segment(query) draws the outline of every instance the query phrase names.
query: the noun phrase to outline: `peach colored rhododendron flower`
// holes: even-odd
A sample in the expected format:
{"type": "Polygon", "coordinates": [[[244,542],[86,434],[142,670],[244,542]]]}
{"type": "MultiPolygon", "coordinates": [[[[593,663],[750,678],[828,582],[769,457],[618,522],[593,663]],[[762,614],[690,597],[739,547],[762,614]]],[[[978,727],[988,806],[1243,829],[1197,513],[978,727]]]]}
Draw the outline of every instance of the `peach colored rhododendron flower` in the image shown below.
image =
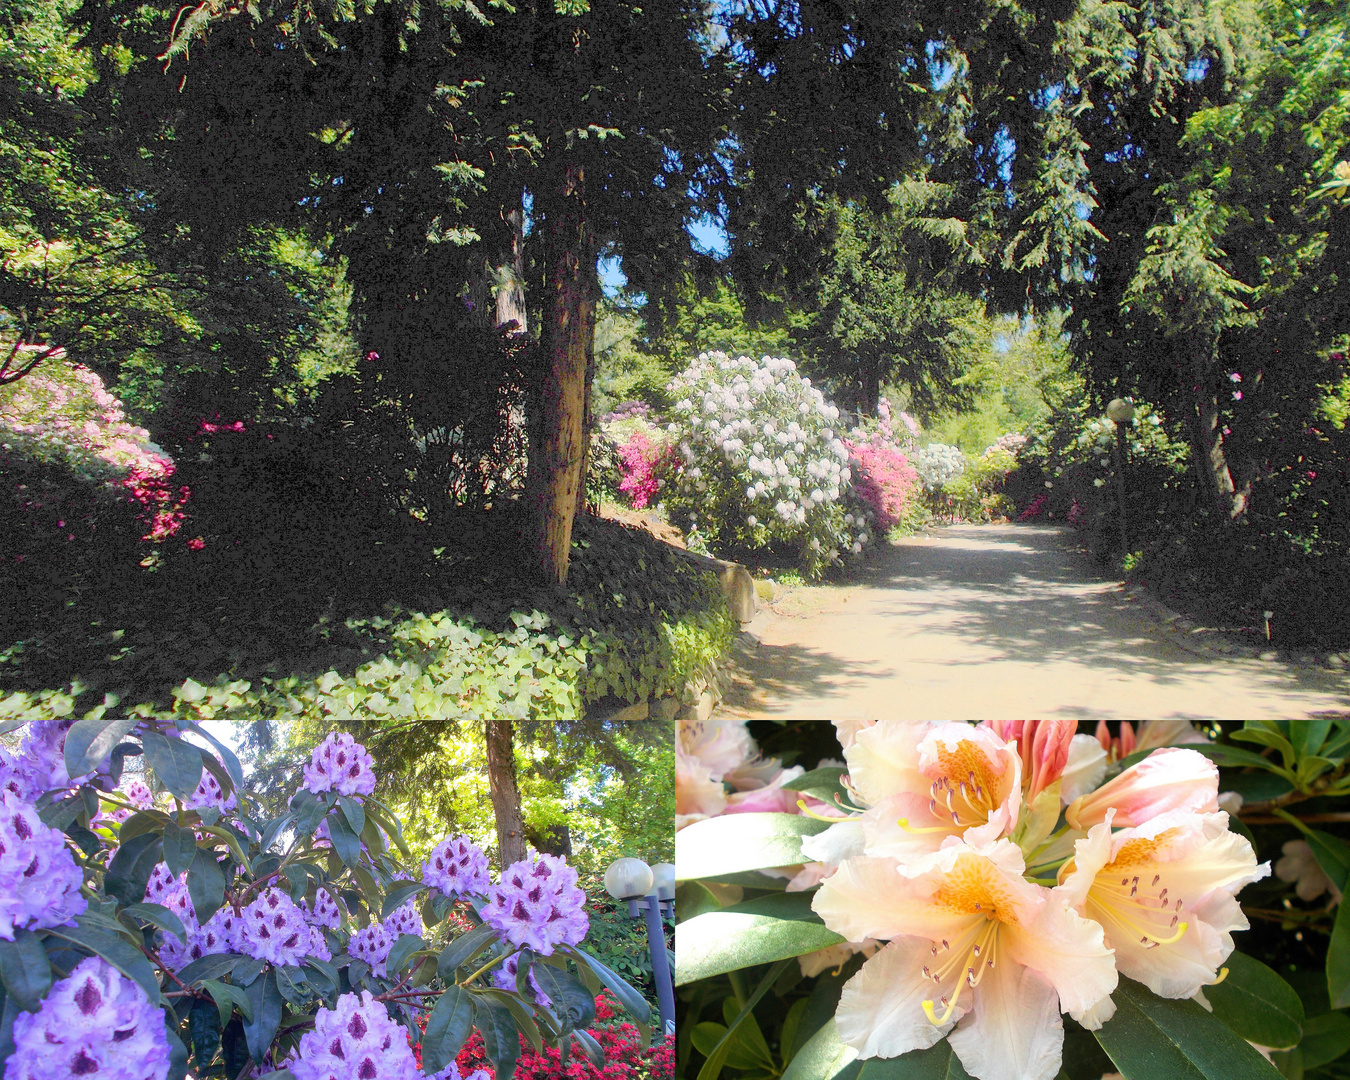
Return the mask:
{"type": "Polygon", "coordinates": [[[839,1036],[864,1058],[894,1057],[933,1045],[946,1036],[966,1070],[979,1080],[1052,1080],[1060,1070],[1063,1036],[1061,1012],[1086,1016],[1116,988],[1117,974],[1100,925],[1077,914],[1058,892],[1023,880],[1023,854],[1007,839],[977,849],[953,837],[937,852],[905,865],[893,859],[866,856],[848,860],[818,891],[812,906],[830,929],[854,941],[890,940],[845,986],[835,1018],[839,1036]]]}
{"type": "Polygon", "coordinates": [[[1108,810],[1114,809],[1116,827],[1134,827],[1162,813],[1180,809],[1200,814],[1218,812],[1218,768],[1203,755],[1193,750],[1166,747],[1155,750],[1149,757],[1125,770],[1097,789],[1077,799],[1066,808],[1065,819],[1072,828],[1086,830],[1104,821],[1108,810]]]}
{"type": "MultiPolygon", "coordinates": [[[[1108,811],[1105,819],[1075,844],[1075,856],[1061,867],[1062,892],[1075,909],[1102,925],[1119,971],[1166,998],[1185,998],[1217,980],[1219,967],[1235,948],[1230,931],[1247,929],[1249,924],[1234,896],[1243,885],[1270,875],[1269,863],[1258,864],[1251,845],[1244,837],[1229,830],[1227,814],[1172,811],[1155,816],[1141,825],[1112,832],[1114,811],[1108,811]]],[[[1095,1019],[1103,1022],[1115,1010],[1105,1009],[1095,1019]]]]}

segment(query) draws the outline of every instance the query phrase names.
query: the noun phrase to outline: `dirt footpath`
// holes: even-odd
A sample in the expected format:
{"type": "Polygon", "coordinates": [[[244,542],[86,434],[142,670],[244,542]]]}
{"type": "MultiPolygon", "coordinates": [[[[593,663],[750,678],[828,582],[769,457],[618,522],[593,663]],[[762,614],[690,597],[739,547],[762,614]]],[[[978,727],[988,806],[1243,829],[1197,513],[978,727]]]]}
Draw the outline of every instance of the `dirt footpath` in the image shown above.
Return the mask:
{"type": "Polygon", "coordinates": [[[1052,526],[957,526],[903,541],[878,554],[860,583],[808,589],[757,615],[738,657],[739,677],[722,707],[723,714],[756,718],[824,719],[914,715],[936,720],[1065,717],[1086,720],[1305,718],[1316,713],[1350,713],[1350,676],[1339,672],[1258,659],[1198,656],[1176,644],[1176,633],[1125,595],[1120,583],[1100,579],[1052,526]]]}

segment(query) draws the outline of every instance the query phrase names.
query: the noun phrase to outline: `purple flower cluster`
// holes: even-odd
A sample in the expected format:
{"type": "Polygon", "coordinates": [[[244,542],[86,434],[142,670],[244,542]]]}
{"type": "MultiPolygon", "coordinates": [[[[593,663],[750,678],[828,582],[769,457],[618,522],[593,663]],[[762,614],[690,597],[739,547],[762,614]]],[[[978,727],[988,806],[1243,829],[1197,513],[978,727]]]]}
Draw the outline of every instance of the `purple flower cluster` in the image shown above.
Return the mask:
{"type": "Polygon", "coordinates": [[[348,944],[348,952],[353,958],[362,960],[369,964],[373,973],[378,976],[383,977],[387,974],[385,964],[388,955],[397,938],[382,922],[374,921],[367,927],[353,932],[348,944]]]}
{"type": "MultiPolygon", "coordinates": [[[[494,985],[509,991],[515,991],[517,987],[518,970],[520,957],[519,953],[514,953],[501,964],[493,974],[494,985]]],[[[532,966],[527,975],[527,982],[536,1003],[546,1008],[551,1006],[552,1001],[543,991],[536,980],[532,966]]]]}
{"type": "Polygon", "coordinates": [[[426,885],[438,889],[447,897],[485,895],[490,882],[486,854],[464,836],[444,839],[434,848],[423,867],[422,880],[426,885]]]}
{"type": "Polygon", "coordinates": [[[384,1006],[367,991],[360,994],[346,994],[338,997],[335,1009],[319,1008],[314,1019],[314,1029],[301,1037],[296,1060],[289,1065],[295,1080],[420,1080],[414,1056],[405,1030],[389,1018],[384,1006]]]}
{"type": "Polygon", "coordinates": [[[457,1062],[453,1060],[441,1071],[427,1076],[425,1080],[492,1080],[486,1071],[481,1069],[473,1071],[466,1077],[461,1075],[457,1062]]]}
{"type": "Polygon", "coordinates": [[[402,935],[423,936],[426,931],[414,897],[398,907],[384,920],[384,926],[395,942],[402,935]]]}
{"type": "Polygon", "coordinates": [[[0,790],[7,791],[19,799],[33,802],[47,789],[38,787],[37,771],[32,763],[0,747],[0,790]]]}
{"type": "Polygon", "coordinates": [[[481,917],[516,947],[530,947],[542,955],[550,955],[558,944],[578,944],[585,938],[589,925],[584,893],[576,886],[577,872],[566,864],[565,857],[537,855],[536,861],[523,860],[512,865],[502,876],[500,884],[488,887],[488,902],[481,911],[481,917]]]}
{"type": "Polygon", "coordinates": [[[150,1004],[143,990],[98,956],[81,960],[68,978],[58,981],[43,1001],[37,1013],[18,1012],[13,1029],[15,1047],[5,1066],[4,1080],[50,1080],[95,1074],[100,1080],[164,1080],[170,1068],[170,1052],[162,1013],[150,1004]]]}
{"type": "Polygon", "coordinates": [[[302,912],[307,922],[316,927],[338,928],[341,924],[342,912],[338,902],[328,890],[320,888],[316,892],[315,900],[312,905],[307,899],[301,903],[302,912]]]}
{"type": "MultiPolygon", "coordinates": [[[[125,789],[121,793],[124,800],[141,810],[153,808],[154,802],[153,793],[147,784],[139,779],[134,779],[128,783],[125,789]]],[[[124,823],[134,811],[119,807],[101,816],[119,824],[124,823]]]]}
{"type": "Polygon", "coordinates": [[[372,795],[375,785],[372,759],[361,744],[355,742],[352,736],[346,733],[333,732],[313,751],[310,763],[304,767],[304,786],[314,794],[335,791],[342,795],[372,795]]]}
{"type": "Polygon", "coordinates": [[[73,924],[74,916],[86,910],[87,902],[80,894],[83,876],[66,845],[62,832],[43,823],[32,804],[18,798],[8,789],[0,792],[0,938],[13,941],[15,929],[38,929],[73,924]]]}
{"type": "Polygon", "coordinates": [[[301,964],[309,953],[313,939],[310,926],[306,923],[303,910],[291,900],[290,895],[279,889],[270,887],[264,889],[254,901],[242,909],[236,950],[252,957],[265,960],[279,966],[301,964]]]}
{"type": "Polygon", "coordinates": [[[158,955],[171,970],[178,971],[189,963],[206,955],[241,951],[237,945],[242,919],[234,914],[233,908],[227,905],[217,911],[205,925],[198,925],[194,915],[182,918],[186,932],[186,942],[180,941],[176,935],[163,933],[158,955]]]}
{"type": "Polygon", "coordinates": [[[223,814],[237,807],[237,798],[234,792],[225,793],[220,782],[211,771],[204,768],[199,784],[184,805],[188,809],[214,808],[223,814]]]}

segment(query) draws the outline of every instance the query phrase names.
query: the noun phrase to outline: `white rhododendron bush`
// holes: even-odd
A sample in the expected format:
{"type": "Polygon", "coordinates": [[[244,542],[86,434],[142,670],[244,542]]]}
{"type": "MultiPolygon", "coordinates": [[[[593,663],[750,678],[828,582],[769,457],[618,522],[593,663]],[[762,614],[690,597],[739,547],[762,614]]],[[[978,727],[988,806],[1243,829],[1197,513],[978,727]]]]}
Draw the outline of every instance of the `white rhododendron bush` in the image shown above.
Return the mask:
{"type": "Polygon", "coordinates": [[[1350,846],[1341,838],[1350,734],[1348,719],[1193,726],[1183,720],[1083,727],[1068,719],[949,724],[893,718],[874,722],[760,722],[761,749],[742,720],[686,723],[677,741],[677,968],[692,1040],[676,1074],[694,1080],[741,1076],[747,1060],[786,1080],[973,1078],[977,1080],[1099,1080],[1107,1073],[1133,1080],[1275,1080],[1279,1077],[1342,1077],[1350,1051],[1350,932],[1340,901],[1350,867],[1350,846]]]}
{"type": "Polygon", "coordinates": [[[577,1047],[601,1067],[603,1049],[585,1029],[596,1018],[596,994],[606,986],[646,1032],[647,1005],[614,971],[579,948],[589,928],[585,896],[565,859],[540,854],[491,874],[485,854],[463,837],[445,837],[424,861],[411,859],[395,817],[375,797],[375,762],[351,736],[335,732],[316,748],[286,809],[271,815],[244,792],[241,765],[231,750],[190,719],[118,707],[115,694],[79,718],[48,693],[40,704],[15,693],[0,703],[1,733],[20,736],[16,753],[0,749],[0,1070],[5,1080],[177,1080],[186,1076],[287,1080],[460,1080],[456,1056],[476,1028],[499,1080],[510,1080],[524,1038],[531,1046],[577,1047]],[[123,766],[132,757],[143,760],[143,776],[122,778],[123,766]],[[28,711],[61,717],[31,720],[28,711]]]}
{"type": "Polygon", "coordinates": [[[701,355],[672,381],[667,392],[674,401],[670,431],[677,439],[682,461],[664,496],[673,524],[721,549],[778,547],[791,553],[808,575],[815,575],[832,562],[861,552],[874,539],[868,508],[851,490],[851,475],[839,410],[785,358],[765,357],[760,360],[714,352],[701,355]]]}

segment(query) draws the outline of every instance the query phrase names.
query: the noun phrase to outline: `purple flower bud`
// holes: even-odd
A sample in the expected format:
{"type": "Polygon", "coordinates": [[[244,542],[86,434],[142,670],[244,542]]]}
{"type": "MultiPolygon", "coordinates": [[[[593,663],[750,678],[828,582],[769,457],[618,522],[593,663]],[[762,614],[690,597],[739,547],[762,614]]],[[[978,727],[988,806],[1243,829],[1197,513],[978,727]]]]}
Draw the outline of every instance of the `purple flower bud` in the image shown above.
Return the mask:
{"type": "Polygon", "coordinates": [[[32,804],[20,799],[7,789],[0,791],[0,938],[13,941],[15,929],[39,929],[74,924],[74,916],[87,909],[87,902],[79,893],[84,877],[66,845],[62,832],[43,823],[32,804]]]}
{"type": "Polygon", "coordinates": [[[343,795],[372,795],[375,787],[372,758],[361,744],[355,742],[352,736],[346,733],[333,732],[313,751],[310,763],[304,767],[304,787],[316,794],[334,790],[343,795]]]}
{"type": "Polygon", "coordinates": [[[19,1012],[13,1027],[15,1048],[5,1065],[4,1080],[49,1080],[90,1075],[99,1080],[165,1080],[171,1059],[162,1013],[149,1002],[141,988],[100,957],[82,959],[68,978],[56,982],[36,1013],[19,1012]]]}
{"type": "Polygon", "coordinates": [[[295,1080],[420,1080],[412,1050],[405,1030],[390,1019],[385,1007],[367,991],[360,994],[345,994],[338,998],[334,1009],[320,1008],[314,1017],[314,1029],[301,1037],[296,1060],[289,1065],[295,1080]]]}
{"type": "Polygon", "coordinates": [[[585,907],[585,894],[576,886],[577,872],[567,865],[564,857],[538,855],[535,861],[526,860],[513,864],[502,876],[500,884],[488,887],[488,902],[481,911],[482,918],[513,945],[531,948],[542,955],[550,955],[558,944],[577,944],[583,940],[590,926],[585,907]]]}
{"type": "Polygon", "coordinates": [[[423,867],[422,880],[426,885],[438,889],[448,897],[485,895],[490,882],[486,855],[465,836],[444,839],[434,848],[423,867]]]}

